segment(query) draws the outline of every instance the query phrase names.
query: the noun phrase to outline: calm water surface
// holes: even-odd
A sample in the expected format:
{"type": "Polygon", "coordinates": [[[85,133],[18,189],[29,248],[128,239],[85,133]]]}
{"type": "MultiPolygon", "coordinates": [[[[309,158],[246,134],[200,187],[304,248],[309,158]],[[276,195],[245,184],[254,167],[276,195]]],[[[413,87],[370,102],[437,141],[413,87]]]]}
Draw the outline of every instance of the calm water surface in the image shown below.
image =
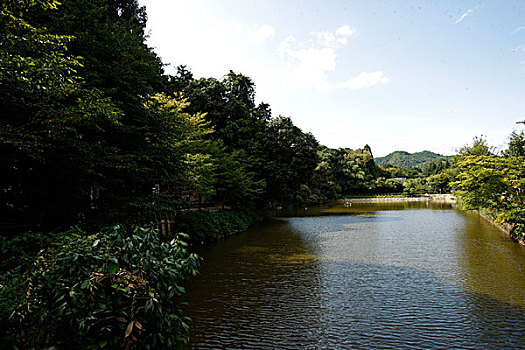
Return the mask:
{"type": "Polygon", "coordinates": [[[304,213],[311,216],[275,218],[238,236],[232,237],[199,252],[204,258],[201,275],[188,285],[189,316],[193,319],[189,349],[511,349],[525,349],[525,248],[508,240],[501,232],[474,215],[457,211],[445,204],[399,203],[395,204],[355,204],[351,207],[304,213]]]}

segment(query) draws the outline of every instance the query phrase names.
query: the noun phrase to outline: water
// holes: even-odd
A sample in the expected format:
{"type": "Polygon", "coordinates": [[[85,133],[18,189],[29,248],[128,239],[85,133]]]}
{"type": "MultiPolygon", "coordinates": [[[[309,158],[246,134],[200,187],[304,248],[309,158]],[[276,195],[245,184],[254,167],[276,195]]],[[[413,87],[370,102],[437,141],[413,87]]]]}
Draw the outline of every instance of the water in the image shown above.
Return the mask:
{"type": "Polygon", "coordinates": [[[204,258],[201,275],[188,286],[189,315],[193,320],[189,349],[458,349],[525,349],[525,248],[509,240],[499,231],[475,215],[454,210],[448,205],[431,205],[427,203],[398,203],[394,204],[364,204],[321,211],[305,211],[310,216],[275,218],[241,235],[229,238],[199,252],[204,258]]]}

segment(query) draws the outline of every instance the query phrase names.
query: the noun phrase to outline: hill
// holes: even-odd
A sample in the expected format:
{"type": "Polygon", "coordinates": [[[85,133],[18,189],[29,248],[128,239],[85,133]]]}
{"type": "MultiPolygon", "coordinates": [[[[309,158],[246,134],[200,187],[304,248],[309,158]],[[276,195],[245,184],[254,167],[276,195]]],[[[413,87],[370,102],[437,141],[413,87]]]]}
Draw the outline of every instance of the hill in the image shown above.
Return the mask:
{"type": "Polygon", "coordinates": [[[411,168],[419,166],[427,162],[436,160],[441,159],[447,159],[451,156],[444,156],[430,151],[426,151],[418,152],[412,154],[404,151],[396,151],[391,153],[384,157],[375,158],[375,162],[381,166],[384,167],[389,164],[393,166],[401,166],[407,168],[411,168]]]}

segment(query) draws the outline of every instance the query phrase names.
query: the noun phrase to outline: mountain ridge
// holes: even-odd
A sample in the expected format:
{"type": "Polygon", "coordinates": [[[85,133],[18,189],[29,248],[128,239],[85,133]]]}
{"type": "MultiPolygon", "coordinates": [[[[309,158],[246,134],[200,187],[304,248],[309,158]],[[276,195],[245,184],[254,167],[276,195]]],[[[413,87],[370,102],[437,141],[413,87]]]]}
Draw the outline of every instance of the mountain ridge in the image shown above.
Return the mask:
{"type": "Polygon", "coordinates": [[[395,151],[383,157],[379,157],[375,158],[375,162],[379,165],[383,167],[387,165],[397,166],[401,166],[407,168],[411,168],[416,167],[427,162],[441,159],[443,160],[450,159],[451,156],[446,156],[426,150],[418,152],[411,153],[404,151],[395,151]]]}

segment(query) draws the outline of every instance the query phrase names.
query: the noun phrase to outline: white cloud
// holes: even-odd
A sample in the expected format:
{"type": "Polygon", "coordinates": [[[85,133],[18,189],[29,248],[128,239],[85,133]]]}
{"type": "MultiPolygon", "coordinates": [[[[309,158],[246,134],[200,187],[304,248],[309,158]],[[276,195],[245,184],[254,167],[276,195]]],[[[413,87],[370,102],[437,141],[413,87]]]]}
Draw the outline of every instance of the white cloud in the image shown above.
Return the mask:
{"type": "Polygon", "coordinates": [[[461,15],[459,19],[455,21],[455,24],[457,24],[461,22],[469,15],[475,10],[472,9],[468,9],[466,12],[461,15]]]}
{"type": "Polygon", "coordinates": [[[511,34],[515,34],[525,29],[525,25],[523,26],[519,26],[512,31],[511,34]]]}
{"type": "Polygon", "coordinates": [[[346,24],[337,29],[336,34],[336,35],[344,37],[349,37],[355,34],[356,32],[356,30],[355,29],[350,27],[350,26],[346,24]]]}
{"type": "Polygon", "coordinates": [[[386,84],[390,82],[390,79],[385,76],[382,71],[376,71],[372,72],[362,72],[356,76],[351,78],[345,82],[337,84],[339,87],[346,88],[353,90],[366,88],[371,87],[375,85],[382,84],[386,84]]]}
{"type": "Polygon", "coordinates": [[[310,39],[301,42],[291,35],[279,44],[278,51],[279,57],[284,66],[284,74],[283,78],[286,85],[292,89],[305,88],[314,88],[325,90],[329,88],[330,84],[327,79],[327,74],[336,70],[338,50],[347,44],[347,37],[351,36],[356,32],[348,25],[342,25],[335,33],[326,31],[314,32],[310,33],[310,39]]]}
{"type": "Polygon", "coordinates": [[[357,31],[353,28],[352,28],[348,25],[344,25],[337,29],[336,33],[337,39],[336,38],[337,43],[344,45],[346,45],[349,37],[353,36],[357,31]]]}
{"type": "Polygon", "coordinates": [[[273,40],[275,36],[275,28],[269,25],[262,25],[253,32],[248,38],[248,42],[252,43],[253,44],[258,44],[268,40],[273,40]]]}
{"type": "Polygon", "coordinates": [[[511,50],[512,52],[525,54],[525,45],[521,44],[519,45],[518,45],[511,50]]]}
{"type": "Polygon", "coordinates": [[[523,68],[524,66],[525,68],[525,45],[521,44],[513,48],[511,51],[519,56],[520,56],[521,60],[520,62],[523,68]]]}
{"type": "Polygon", "coordinates": [[[328,86],[326,79],[327,72],[335,70],[336,66],[336,58],[337,56],[335,48],[328,42],[331,39],[324,37],[316,37],[317,41],[299,42],[293,37],[288,37],[280,44],[278,49],[279,57],[285,65],[285,76],[283,77],[287,86],[293,89],[302,88],[315,88],[326,89],[328,86]]]}
{"type": "Polygon", "coordinates": [[[316,46],[325,47],[333,47],[337,46],[338,42],[337,44],[336,38],[334,34],[329,32],[322,31],[320,32],[314,32],[311,34],[315,35],[315,41],[312,43],[316,46]]]}

